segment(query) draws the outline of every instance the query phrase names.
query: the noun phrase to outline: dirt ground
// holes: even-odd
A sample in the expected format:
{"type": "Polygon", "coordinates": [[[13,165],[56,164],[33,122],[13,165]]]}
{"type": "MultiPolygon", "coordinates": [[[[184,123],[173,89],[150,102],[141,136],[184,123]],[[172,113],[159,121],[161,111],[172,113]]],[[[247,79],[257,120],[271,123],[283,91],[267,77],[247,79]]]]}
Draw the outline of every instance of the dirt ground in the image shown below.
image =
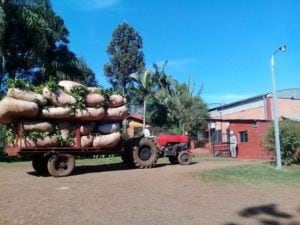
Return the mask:
{"type": "Polygon", "coordinates": [[[249,224],[262,225],[300,225],[300,192],[299,187],[269,186],[255,186],[249,187],[237,185],[215,185],[203,181],[193,176],[194,172],[248,163],[258,163],[246,161],[207,161],[185,166],[164,164],[160,164],[155,168],[146,170],[136,169],[127,169],[122,164],[102,165],[89,165],[77,166],[74,175],[65,178],[39,177],[35,175],[30,164],[0,167],[0,224],[22,224],[27,225],[31,224],[98,225],[175,225],[245,225],[249,224]]]}

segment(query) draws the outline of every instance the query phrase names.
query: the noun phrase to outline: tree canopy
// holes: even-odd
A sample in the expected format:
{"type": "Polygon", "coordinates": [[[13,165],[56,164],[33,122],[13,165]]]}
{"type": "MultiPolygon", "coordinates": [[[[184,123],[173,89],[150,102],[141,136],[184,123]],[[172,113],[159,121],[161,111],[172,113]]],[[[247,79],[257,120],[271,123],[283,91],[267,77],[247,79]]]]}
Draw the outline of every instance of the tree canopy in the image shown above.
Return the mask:
{"type": "MultiPolygon", "coordinates": [[[[160,103],[166,107],[162,109],[167,113],[165,126],[170,132],[179,133],[183,133],[188,132],[192,137],[196,139],[203,130],[205,124],[205,120],[208,116],[208,110],[206,105],[203,101],[201,97],[201,90],[198,91],[198,93],[194,94],[190,83],[180,83],[173,79],[172,84],[172,95],[170,95],[165,92],[157,92],[156,96],[159,99],[164,99],[164,102],[160,103]]],[[[161,114],[158,115],[161,117],[161,114]]]]}
{"type": "Polygon", "coordinates": [[[192,87],[191,82],[181,84],[165,73],[166,62],[161,69],[155,63],[153,66],[155,70],[154,72],[147,70],[141,73],[130,75],[139,84],[136,88],[136,104],[141,104],[140,98],[143,98],[144,108],[144,119],[146,118],[148,122],[160,128],[163,132],[180,133],[188,132],[193,138],[197,139],[199,134],[201,134],[204,128],[205,120],[208,116],[208,110],[206,105],[201,98],[201,88],[195,95],[192,87]]]}
{"type": "Polygon", "coordinates": [[[25,78],[37,85],[46,82],[50,76],[58,78],[59,80],[66,79],[74,80],[85,83],[88,76],[95,78],[93,71],[88,67],[84,61],[76,56],[68,47],[69,42],[68,37],[69,33],[61,17],[55,14],[51,7],[50,1],[34,0],[21,1],[16,0],[12,1],[2,1],[0,4],[0,49],[1,69],[0,80],[2,85],[5,79],[10,78],[25,78]]]}
{"type": "Polygon", "coordinates": [[[143,42],[141,37],[135,29],[125,22],[117,26],[117,28],[113,31],[112,39],[109,44],[107,48],[107,53],[109,56],[109,63],[104,65],[104,73],[110,83],[114,89],[122,89],[123,94],[127,95],[129,90],[133,87],[133,79],[129,78],[130,74],[142,72],[145,68],[144,55],[142,51],[143,46],[143,42]]]}

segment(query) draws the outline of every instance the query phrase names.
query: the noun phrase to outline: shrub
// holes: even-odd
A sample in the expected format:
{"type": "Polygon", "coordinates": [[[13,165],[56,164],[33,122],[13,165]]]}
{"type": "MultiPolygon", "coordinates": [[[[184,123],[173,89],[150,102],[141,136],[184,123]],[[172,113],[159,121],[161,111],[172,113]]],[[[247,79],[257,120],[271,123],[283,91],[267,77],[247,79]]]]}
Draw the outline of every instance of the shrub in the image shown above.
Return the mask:
{"type": "Polygon", "coordinates": [[[14,157],[9,157],[6,153],[5,155],[4,149],[5,143],[5,139],[7,139],[8,132],[7,131],[6,126],[2,125],[0,125],[0,162],[7,162],[18,161],[21,159],[14,157]]]}
{"type": "MultiPolygon", "coordinates": [[[[300,122],[293,121],[289,120],[284,120],[279,123],[280,137],[280,143],[281,151],[282,163],[285,165],[289,165],[293,163],[299,163],[300,161],[295,157],[297,148],[299,148],[300,146],[300,122]]],[[[274,126],[271,126],[268,131],[265,139],[265,143],[267,148],[267,150],[275,152],[275,145],[274,126]]]]}

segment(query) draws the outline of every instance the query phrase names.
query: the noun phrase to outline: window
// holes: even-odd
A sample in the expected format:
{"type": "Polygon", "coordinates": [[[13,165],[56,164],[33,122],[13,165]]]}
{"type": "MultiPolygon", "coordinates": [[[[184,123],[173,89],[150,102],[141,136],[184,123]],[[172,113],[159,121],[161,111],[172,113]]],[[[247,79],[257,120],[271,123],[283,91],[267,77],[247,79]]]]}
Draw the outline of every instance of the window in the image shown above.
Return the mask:
{"type": "Polygon", "coordinates": [[[239,131],[240,137],[240,141],[241,143],[245,143],[248,142],[248,131],[241,131],[240,133],[239,131]]]}
{"type": "Polygon", "coordinates": [[[221,130],[219,130],[211,129],[211,141],[214,143],[221,143],[222,141],[221,130]]]}

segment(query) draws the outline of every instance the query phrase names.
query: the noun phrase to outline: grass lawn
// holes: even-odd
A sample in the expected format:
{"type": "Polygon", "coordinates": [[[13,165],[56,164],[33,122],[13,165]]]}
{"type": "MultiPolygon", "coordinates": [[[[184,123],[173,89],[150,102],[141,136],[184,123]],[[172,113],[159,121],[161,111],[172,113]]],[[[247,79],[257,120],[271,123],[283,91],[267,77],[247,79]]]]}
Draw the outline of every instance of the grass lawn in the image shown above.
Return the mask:
{"type": "Polygon", "coordinates": [[[216,183],[231,184],[242,184],[249,185],[266,184],[289,185],[295,185],[300,186],[300,166],[285,167],[279,171],[275,166],[268,164],[256,164],[254,165],[250,165],[234,166],[221,169],[212,170],[193,174],[196,178],[198,178],[203,181],[216,183]]]}
{"type": "Polygon", "coordinates": [[[92,158],[80,159],[76,159],[76,165],[80,165],[97,164],[110,164],[121,163],[123,162],[121,158],[122,157],[116,156],[112,157],[100,157],[92,158]]]}

